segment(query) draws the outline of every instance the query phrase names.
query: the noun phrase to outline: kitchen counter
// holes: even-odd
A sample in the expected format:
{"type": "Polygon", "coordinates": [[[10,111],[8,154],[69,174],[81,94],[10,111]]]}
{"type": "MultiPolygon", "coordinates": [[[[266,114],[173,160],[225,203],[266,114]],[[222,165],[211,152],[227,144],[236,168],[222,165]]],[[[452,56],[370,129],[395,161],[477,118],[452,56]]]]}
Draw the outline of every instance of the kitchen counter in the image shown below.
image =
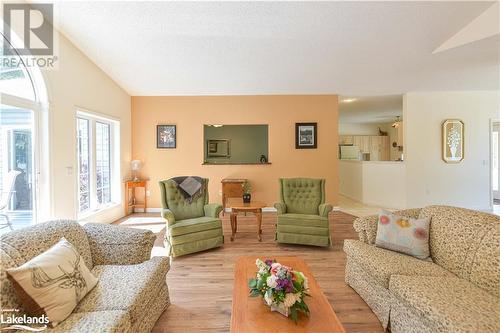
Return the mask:
{"type": "Polygon", "coordinates": [[[365,204],[390,208],[402,208],[406,207],[406,164],[402,161],[370,161],[348,160],[339,160],[339,190],[340,194],[365,204]]]}

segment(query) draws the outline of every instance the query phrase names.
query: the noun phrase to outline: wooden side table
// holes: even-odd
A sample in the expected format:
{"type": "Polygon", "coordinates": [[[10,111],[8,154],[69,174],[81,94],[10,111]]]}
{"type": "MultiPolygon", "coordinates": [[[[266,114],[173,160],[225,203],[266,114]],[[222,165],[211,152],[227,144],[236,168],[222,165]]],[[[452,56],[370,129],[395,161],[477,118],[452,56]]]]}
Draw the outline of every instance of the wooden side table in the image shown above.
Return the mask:
{"type": "Polygon", "coordinates": [[[143,208],[145,213],[147,206],[147,199],[146,192],[147,188],[146,186],[147,180],[140,180],[136,181],[130,180],[125,182],[125,215],[129,215],[131,208],[133,213],[136,208],[143,208]],[[137,201],[136,194],[136,188],[143,188],[144,192],[143,201],[137,201]],[[131,196],[130,194],[131,191],[131,196]]]}
{"type": "Polygon", "coordinates": [[[228,198],[242,198],[243,192],[243,184],[248,181],[245,179],[224,179],[221,181],[222,185],[222,197],[223,215],[225,215],[226,203],[228,198]]]}
{"type": "Polygon", "coordinates": [[[239,212],[248,213],[254,213],[257,219],[257,237],[260,242],[262,240],[261,236],[262,232],[262,208],[266,207],[265,203],[257,201],[252,201],[249,203],[243,203],[243,199],[231,198],[228,201],[229,206],[232,209],[230,217],[231,227],[232,230],[231,241],[234,241],[235,235],[237,231],[237,216],[239,212]]]}

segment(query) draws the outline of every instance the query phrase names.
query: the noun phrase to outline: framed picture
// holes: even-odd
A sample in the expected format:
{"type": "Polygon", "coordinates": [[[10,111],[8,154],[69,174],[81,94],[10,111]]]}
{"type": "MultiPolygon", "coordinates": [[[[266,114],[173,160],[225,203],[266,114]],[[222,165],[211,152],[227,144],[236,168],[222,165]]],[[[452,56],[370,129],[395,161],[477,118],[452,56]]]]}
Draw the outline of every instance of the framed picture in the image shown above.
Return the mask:
{"type": "Polygon", "coordinates": [[[296,149],[313,149],[317,148],[317,123],[295,123],[295,145],[296,149]]]}
{"type": "Polygon", "coordinates": [[[207,157],[210,158],[218,157],[229,158],[230,156],[230,140],[224,139],[210,139],[208,140],[207,141],[207,157]]]}
{"type": "Polygon", "coordinates": [[[176,148],[176,125],[157,125],[157,148],[176,148]]]}
{"type": "Polygon", "coordinates": [[[443,122],[442,127],[442,156],[443,160],[447,163],[457,163],[461,162],[464,158],[464,124],[462,121],[455,119],[448,119],[443,122]]]}

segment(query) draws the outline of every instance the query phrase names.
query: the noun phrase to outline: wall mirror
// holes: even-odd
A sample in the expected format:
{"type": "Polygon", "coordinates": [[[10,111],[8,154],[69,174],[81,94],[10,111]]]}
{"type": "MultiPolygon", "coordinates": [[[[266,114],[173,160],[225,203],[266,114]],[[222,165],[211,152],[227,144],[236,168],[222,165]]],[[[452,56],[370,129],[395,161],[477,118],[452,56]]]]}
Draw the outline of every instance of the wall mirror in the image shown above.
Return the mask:
{"type": "Polygon", "coordinates": [[[269,159],[268,152],[268,125],[230,125],[208,124],[204,126],[204,164],[268,164],[269,159]]]}

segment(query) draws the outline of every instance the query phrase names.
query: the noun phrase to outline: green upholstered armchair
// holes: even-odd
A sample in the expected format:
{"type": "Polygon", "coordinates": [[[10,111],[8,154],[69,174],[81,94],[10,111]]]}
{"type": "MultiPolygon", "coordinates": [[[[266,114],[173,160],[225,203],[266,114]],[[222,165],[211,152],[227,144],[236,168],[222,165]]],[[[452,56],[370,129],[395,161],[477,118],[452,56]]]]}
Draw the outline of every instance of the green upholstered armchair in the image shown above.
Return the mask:
{"type": "Polygon", "coordinates": [[[191,203],[183,197],[176,184],[172,179],[159,181],[162,206],[162,217],[167,221],[167,228],[165,238],[165,247],[167,248],[169,255],[176,256],[197,252],[223,245],[223,234],[222,223],[219,218],[219,214],[222,210],[222,206],[218,204],[208,204],[208,179],[203,179],[203,195],[194,199],[191,203]]]}
{"type": "Polygon", "coordinates": [[[328,214],[332,209],[332,205],[325,203],[325,179],[292,178],[291,179],[280,179],[280,198],[281,202],[274,204],[277,210],[278,216],[276,239],[279,243],[289,243],[320,246],[331,246],[328,214]]]}

